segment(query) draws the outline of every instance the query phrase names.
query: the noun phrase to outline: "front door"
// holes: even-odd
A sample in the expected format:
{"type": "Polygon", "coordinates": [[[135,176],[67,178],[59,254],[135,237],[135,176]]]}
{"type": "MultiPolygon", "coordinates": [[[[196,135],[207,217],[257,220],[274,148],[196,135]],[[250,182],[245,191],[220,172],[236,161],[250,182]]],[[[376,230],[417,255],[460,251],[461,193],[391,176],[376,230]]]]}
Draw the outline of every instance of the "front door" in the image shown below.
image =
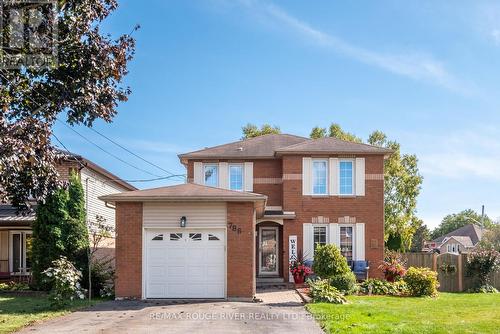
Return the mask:
{"type": "Polygon", "coordinates": [[[278,275],[278,266],[279,262],[278,255],[278,246],[279,242],[278,237],[278,227],[259,227],[259,275],[278,275]]]}

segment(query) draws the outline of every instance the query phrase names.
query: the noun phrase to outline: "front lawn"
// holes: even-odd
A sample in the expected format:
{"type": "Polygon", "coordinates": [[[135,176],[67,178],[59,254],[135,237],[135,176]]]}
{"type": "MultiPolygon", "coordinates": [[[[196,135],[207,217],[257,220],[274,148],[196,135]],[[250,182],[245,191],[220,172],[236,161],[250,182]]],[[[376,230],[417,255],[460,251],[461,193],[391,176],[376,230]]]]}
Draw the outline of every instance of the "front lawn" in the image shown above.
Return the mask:
{"type": "Polygon", "coordinates": [[[411,297],[367,296],[354,296],[348,297],[349,304],[337,305],[322,303],[307,305],[308,310],[316,317],[327,333],[452,333],[456,334],[463,333],[498,333],[500,326],[500,294],[439,293],[439,297],[433,299],[426,297],[419,298],[411,297]]]}
{"type": "MultiPolygon", "coordinates": [[[[55,310],[50,306],[50,302],[47,297],[7,296],[0,296],[0,333],[10,333],[30,324],[34,322],[60,316],[70,312],[70,311],[88,306],[88,300],[78,300],[73,302],[68,306],[64,308],[55,310]]],[[[100,301],[93,300],[92,305],[100,301]]]]}

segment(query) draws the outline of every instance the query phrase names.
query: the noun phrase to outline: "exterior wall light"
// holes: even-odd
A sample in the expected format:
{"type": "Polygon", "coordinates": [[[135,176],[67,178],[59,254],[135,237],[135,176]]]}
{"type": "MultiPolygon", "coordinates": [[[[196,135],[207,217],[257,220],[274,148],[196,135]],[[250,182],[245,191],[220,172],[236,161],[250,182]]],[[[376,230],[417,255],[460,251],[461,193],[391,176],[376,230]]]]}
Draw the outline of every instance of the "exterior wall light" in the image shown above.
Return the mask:
{"type": "Polygon", "coordinates": [[[182,216],[180,219],[180,227],[184,228],[185,226],[186,228],[187,218],[184,216],[182,216]]]}

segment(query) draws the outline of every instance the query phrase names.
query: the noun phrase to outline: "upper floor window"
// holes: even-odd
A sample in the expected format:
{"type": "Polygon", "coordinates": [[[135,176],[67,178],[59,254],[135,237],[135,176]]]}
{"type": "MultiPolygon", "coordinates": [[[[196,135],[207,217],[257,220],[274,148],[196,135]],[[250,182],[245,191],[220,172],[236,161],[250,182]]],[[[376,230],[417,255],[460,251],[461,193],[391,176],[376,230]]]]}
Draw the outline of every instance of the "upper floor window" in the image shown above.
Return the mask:
{"type": "Polygon", "coordinates": [[[231,190],[236,190],[240,191],[243,190],[243,166],[239,164],[235,164],[233,165],[229,165],[229,186],[231,190]]]}
{"type": "Polygon", "coordinates": [[[206,164],[208,165],[204,165],[204,184],[208,186],[218,187],[218,165],[216,164],[206,164]]]}
{"type": "Polygon", "coordinates": [[[313,179],[313,194],[318,195],[327,195],[327,171],[328,165],[326,160],[314,160],[312,165],[313,179]]]}
{"type": "Polygon", "coordinates": [[[339,169],[340,173],[339,178],[340,190],[339,188],[340,194],[341,195],[352,195],[353,193],[354,186],[353,185],[353,162],[351,161],[340,161],[339,169]]]}

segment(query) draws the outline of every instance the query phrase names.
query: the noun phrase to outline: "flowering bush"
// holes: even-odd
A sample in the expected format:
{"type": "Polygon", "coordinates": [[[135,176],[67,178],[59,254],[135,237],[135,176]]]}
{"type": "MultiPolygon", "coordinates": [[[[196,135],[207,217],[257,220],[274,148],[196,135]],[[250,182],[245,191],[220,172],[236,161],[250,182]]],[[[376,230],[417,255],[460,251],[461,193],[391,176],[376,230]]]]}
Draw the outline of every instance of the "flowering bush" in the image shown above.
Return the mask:
{"type": "Polygon", "coordinates": [[[484,286],[488,286],[490,283],[490,275],[500,269],[500,253],[492,248],[488,250],[478,250],[473,252],[468,255],[466,268],[469,275],[477,277],[478,281],[478,287],[484,286]]]}
{"type": "Polygon", "coordinates": [[[47,281],[51,282],[53,287],[51,295],[51,298],[53,306],[62,306],[73,300],[75,298],[84,299],[85,295],[85,291],[80,287],[81,272],[75,268],[75,267],[66,257],[62,256],[60,258],[52,262],[52,266],[43,272],[44,277],[45,276],[47,281]]]}
{"type": "Polygon", "coordinates": [[[403,258],[400,254],[395,252],[389,251],[386,255],[385,259],[379,267],[380,271],[381,269],[387,281],[392,282],[398,280],[404,276],[406,272],[405,265],[406,264],[403,258]]]}
{"type": "Polygon", "coordinates": [[[312,274],[312,270],[308,267],[304,265],[301,261],[297,260],[298,261],[292,261],[290,264],[290,272],[295,276],[306,276],[312,274]]]}

